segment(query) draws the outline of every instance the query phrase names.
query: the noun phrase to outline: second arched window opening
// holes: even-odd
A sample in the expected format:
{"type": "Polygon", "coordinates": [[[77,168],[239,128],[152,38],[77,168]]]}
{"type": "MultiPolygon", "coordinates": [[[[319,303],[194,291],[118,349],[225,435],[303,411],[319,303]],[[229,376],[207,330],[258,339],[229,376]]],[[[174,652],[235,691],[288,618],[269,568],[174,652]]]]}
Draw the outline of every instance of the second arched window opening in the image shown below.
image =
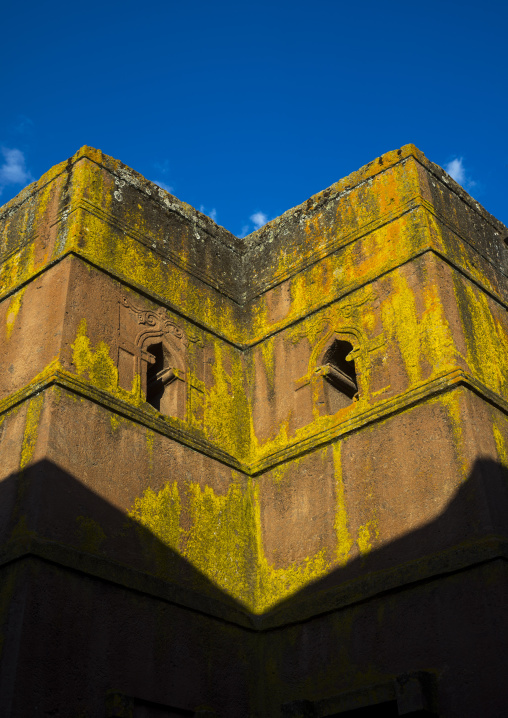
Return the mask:
{"type": "Polygon", "coordinates": [[[171,355],[165,348],[162,342],[150,345],[147,350],[155,359],[154,363],[149,364],[147,372],[147,402],[159,411],[166,413],[164,405],[168,402],[164,400],[165,395],[168,390],[168,386],[176,377],[171,365],[171,355]]]}
{"type": "Polygon", "coordinates": [[[353,350],[353,346],[348,342],[344,340],[336,339],[332,343],[324,355],[323,360],[323,375],[326,383],[327,405],[328,412],[332,414],[351,403],[358,393],[358,388],[355,364],[354,360],[346,358],[353,350]]]}

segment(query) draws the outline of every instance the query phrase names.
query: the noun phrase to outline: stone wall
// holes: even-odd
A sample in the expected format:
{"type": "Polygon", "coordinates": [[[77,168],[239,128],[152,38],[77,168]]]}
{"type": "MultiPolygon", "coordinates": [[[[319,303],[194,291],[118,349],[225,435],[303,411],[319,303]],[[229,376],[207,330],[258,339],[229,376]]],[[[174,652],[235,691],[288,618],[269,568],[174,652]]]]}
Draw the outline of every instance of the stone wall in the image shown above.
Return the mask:
{"type": "Polygon", "coordinates": [[[242,240],[120,163],[87,146],[50,171],[1,210],[0,325],[2,336],[0,403],[2,473],[0,511],[2,554],[0,713],[5,716],[48,715],[99,717],[346,715],[354,708],[384,705],[396,715],[426,710],[443,716],[496,715],[508,702],[502,679],[507,630],[503,597],[507,527],[508,318],[507,313],[508,231],[411,144],[383,156],[242,240]]]}

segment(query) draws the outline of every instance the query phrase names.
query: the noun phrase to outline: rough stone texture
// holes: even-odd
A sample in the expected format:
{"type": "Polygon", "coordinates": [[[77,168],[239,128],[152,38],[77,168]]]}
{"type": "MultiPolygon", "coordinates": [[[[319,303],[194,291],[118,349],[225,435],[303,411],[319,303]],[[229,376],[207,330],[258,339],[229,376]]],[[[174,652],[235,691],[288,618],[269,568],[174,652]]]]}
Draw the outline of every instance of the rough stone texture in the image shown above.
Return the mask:
{"type": "Polygon", "coordinates": [[[30,186],[1,210],[0,329],[3,338],[0,359],[0,566],[0,715],[8,717],[121,718],[412,715],[501,716],[508,706],[506,643],[508,639],[506,552],[508,533],[508,282],[508,230],[411,145],[386,154],[242,240],[117,161],[88,146],[30,186]]]}

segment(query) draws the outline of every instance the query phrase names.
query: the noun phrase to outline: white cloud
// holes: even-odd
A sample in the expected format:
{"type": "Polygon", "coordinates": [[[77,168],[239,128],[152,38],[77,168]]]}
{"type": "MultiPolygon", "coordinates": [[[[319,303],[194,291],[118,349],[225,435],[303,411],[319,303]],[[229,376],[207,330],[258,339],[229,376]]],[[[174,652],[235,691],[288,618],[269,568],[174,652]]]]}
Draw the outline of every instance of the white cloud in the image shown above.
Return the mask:
{"type": "MultiPolygon", "coordinates": [[[[161,162],[154,162],[153,165],[158,175],[167,176],[170,170],[168,160],[165,160],[161,162]]],[[[174,188],[167,183],[163,180],[152,180],[156,185],[169,192],[173,193],[174,188]]]]}
{"type": "Polygon", "coordinates": [[[154,184],[171,193],[173,192],[173,187],[162,181],[158,180],[153,180],[154,184]]]}
{"type": "Polygon", "coordinates": [[[466,189],[472,189],[476,184],[476,182],[472,181],[468,174],[464,165],[464,162],[462,157],[455,158],[445,165],[446,172],[458,183],[466,189]]]}
{"type": "Polygon", "coordinates": [[[252,232],[257,230],[264,226],[269,220],[269,218],[263,211],[257,211],[249,217],[251,224],[244,224],[238,237],[243,238],[252,232]]]}
{"type": "Polygon", "coordinates": [[[457,182],[461,185],[465,180],[465,170],[463,164],[463,157],[454,159],[445,165],[445,169],[448,174],[457,182]]]}
{"type": "Polygon", "coordinates": [[[215,222],[217,221],[217,211],[214,207],[209,211],[207,211],[204,205],[200,205],[199,211],[204,214],[208,216],[215,222]]]}
{"type": "Polygon", "coordinates": [[[33,177],[27,169],[25,159],[23,154],[19,149],[11,148],[1,148],[1,154],[3,155],[4,161],[0,168],[0,194],[4,187],[10,184],[16,184],[25,185],[32,181],[33,177]]]}
{"type": "Polygon", "coordinates": [[[268,219],[267,215],[261,211],[257,211],[252,215],[250,217],[251,222],[254,224],[255,230],[259,229],[267,223],[268,219]]]}

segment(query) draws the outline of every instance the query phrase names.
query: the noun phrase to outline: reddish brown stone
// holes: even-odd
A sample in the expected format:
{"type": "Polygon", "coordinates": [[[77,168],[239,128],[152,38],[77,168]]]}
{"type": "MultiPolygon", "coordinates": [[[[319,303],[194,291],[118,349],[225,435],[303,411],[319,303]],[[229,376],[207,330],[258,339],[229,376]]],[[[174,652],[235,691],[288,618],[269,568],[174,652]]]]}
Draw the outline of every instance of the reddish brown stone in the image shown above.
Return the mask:
{"type": "Polygon", "coordinates": [[[383,156],[242,240],[117,161],[87,146],[22,192],[1,210],[0,323],[3,339],[0,360],[0,527],[2,583],[0,589],[0,715],[5,717],[124,718],[412,715],[501,716],[508,705],[505,649],[508,637],[505,554],[508,524],[508,282],[508,230],[411,145],[383,156]]]}

